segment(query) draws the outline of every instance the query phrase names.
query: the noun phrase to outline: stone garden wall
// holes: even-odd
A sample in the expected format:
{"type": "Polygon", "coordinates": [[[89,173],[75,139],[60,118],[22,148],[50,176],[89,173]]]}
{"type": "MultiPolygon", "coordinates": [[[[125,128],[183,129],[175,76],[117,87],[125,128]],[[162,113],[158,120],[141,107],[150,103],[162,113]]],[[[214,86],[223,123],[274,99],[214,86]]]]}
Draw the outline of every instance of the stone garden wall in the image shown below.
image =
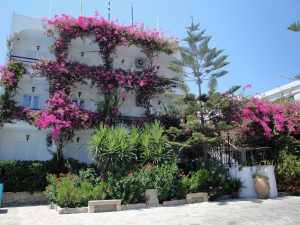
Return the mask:
{"type": "Polygon", "coordinates": [[[45,204],[47,203],[47,201],[42,192],[4,192],[3,195],[2,203],[2,207],[17,206],[26,205],[45,204]]]}

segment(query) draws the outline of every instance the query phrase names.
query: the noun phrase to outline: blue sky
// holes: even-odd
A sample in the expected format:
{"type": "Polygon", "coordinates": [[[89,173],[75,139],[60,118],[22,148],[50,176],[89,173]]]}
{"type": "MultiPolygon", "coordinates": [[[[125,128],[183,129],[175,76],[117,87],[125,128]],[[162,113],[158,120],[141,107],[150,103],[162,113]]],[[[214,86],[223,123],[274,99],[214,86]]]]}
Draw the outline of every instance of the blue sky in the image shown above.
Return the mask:
{"type": "MultiPolygon", "coordinates": [[[[190,25],[192,15],[195,22],[199,22],[202,28],[207,30],[207,34],[212,35],[211,46],[226,50],[223,53],[229,55],[230,64],[226,68],[230,73],[219,80],[219,90],[223,91],[234,85],[252,84],[252,88],[249,94],[259,93],[282,85],[291,81],[281,77],[293,77],[300,72],[300,33],[288,31],[287,26],[294,21],[300,20],[300,0],[174,0],[133,0],[134,10],[134,20],[139,23],[144,22],[147,27],[157,28],[157,16],[159,20],[159,27],[171,35],[176,35],[180,40],[185,37],[185,27],[190,25]]],[[[6,40],[9,33],[12,12],[43,18],[49,15],[51,0],[10,0],[1,2],[0,11],[0,64],[4,63],[6,51],[6,40]]],[[[130,0],[111,0],[111,18],[129,24],[131,23],[130,0]]],[[[53,0],[53,8],[52,15],[64,13],[79,16],[80,0],[53,0]]],[[[107,0],[83,0],[83,15],[92,16],[96,10],[107,18],[107,0]]],[[[188,82],[191,91],[196,93],[196,86],[188,82]]]]}

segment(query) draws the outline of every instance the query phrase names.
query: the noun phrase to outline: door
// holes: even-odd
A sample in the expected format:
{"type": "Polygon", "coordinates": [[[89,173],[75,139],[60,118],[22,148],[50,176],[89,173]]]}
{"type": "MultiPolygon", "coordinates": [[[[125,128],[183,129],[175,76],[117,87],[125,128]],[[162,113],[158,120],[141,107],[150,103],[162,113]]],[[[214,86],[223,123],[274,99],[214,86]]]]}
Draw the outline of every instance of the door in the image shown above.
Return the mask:
{"type": "Polygon", "coordinates": [[[15,145],[14,159],[19,160],[38,160],[39,158],[39,143],[37,142],[16,142],[15,145]]]}

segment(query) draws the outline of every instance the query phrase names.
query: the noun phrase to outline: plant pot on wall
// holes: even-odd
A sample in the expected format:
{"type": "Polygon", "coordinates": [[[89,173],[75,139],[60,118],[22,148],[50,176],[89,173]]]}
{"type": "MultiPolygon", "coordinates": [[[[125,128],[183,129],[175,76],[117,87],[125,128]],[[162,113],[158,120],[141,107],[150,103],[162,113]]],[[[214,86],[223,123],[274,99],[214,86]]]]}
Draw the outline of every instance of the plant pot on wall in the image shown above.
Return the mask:
{"type": "Polygon", "coordinates": [[[268,178],[267,176],[263,176],[259,175],[254,177],[253,176],[254,182],[254,188],[256,193],[259,199],[260,198],[267,198],[269,196],[270,188],[268,178]]]}
{"type": "Polygon", "coordinates": [[[155,189],[146,189],[146,204],[150,206],[155,206],[159,205],[158,194],[157,190],[155,189]]]}

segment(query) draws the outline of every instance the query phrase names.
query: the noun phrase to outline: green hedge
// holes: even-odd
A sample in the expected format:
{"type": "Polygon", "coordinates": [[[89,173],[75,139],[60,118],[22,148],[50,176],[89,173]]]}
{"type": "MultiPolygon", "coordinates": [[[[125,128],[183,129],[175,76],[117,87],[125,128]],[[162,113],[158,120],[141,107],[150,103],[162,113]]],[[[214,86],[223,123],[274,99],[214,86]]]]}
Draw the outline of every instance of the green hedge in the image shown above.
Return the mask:
{"type": "Polygon", "coordinates": [[[0,183],[4,183],[4,192],[10,192],[31,191],[29,192],[38,191],[43,191],[47,185],[46,177],[48,173],[57,174],[62,173],[66,173],[71,168],[76,171],[82,168],[87,168],[86,164],[79,163],[74,160],[68,160],[69,163],[65,164],[60,168],[58,168],[55,160],[45,161],[28,161],[6,160],[0,160],[0,183]]]}

